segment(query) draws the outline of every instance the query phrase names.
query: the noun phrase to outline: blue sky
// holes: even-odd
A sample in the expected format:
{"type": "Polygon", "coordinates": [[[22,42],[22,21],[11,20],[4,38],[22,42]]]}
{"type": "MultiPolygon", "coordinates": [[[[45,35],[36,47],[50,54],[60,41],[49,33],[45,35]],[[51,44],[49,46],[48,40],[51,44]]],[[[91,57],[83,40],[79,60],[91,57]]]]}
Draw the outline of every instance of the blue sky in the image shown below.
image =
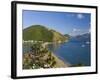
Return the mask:
{"type": "Polygon", "coordinates": [[[22,14],[23,24],[23,29],[24,29],[32,25],[42,25],[47,27],[51,29],[53,29],[63,34],[69,34],[74,36],[75,35],[83,34],[88,32],[90,31],[91,15],[92,14],[86,13],[78,13],[62,12],[55,12],[39,11],[27,10],[23,10],[23,16],[22,14]]]}

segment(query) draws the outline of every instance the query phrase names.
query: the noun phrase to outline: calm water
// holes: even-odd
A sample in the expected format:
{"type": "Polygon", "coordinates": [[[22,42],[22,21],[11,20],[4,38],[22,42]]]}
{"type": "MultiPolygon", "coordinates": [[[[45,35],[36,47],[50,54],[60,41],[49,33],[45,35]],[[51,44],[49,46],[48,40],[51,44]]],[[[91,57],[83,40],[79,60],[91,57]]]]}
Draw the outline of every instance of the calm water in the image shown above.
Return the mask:
{"type": "Polygon", "coordinates": [[[90,66],[90,55],[91,57],[90,50],[90,44],[88,44],[85,42],[71,41],[67,42],[57,45],[56,43],[55,45],[51,44],[48,46],[49,50],[50,50],[56,54],[59,58],[66,62],[70,62],[69,63],[74,65],[77,64],[81,63],[87,65],[85,66],[90,66]]]}
{"type": "MultiPolygon", "coordinates": [[[[90,59],[91,58],[90,55],[91,57],[90,50],[91,52],[90,48],[90,44],[86,44],[86,42],[72,41],[68,41],[70,42],[66,42],[61,44],[50,44],[48,45],[48,49],[51,51],[61,59],[65,62],[69,62],[69,63],[74,65],[77,64],[81,63],[87,65],[85,66],[90,66],[90,62],[91,64],[90,59]]],[[[30,49],[31,51],[30,46],[33,44],[29,44],[25,45],[24,43],[23,48],[23,52],[25,53],[29,53],[30,49]]]]}

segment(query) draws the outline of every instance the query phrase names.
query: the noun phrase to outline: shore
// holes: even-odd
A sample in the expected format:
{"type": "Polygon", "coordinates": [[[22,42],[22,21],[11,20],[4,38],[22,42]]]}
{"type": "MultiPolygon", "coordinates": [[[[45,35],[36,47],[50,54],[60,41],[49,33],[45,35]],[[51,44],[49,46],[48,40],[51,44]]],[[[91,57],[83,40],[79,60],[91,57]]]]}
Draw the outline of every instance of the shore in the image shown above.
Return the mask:
{"type": "Polygon", "coordinates": [[[40,48],[39,46],[40,49],[36,50],[39,52],[35,54],[34,50],[30,53],[27,54],[27,53],[23,55],[23,65],[24,69],[28,68],[26,69],[33,69],[31,68],[35,66],[37,69],[38,67],[41,68],[39,67],[48,68],[65,68],[70,66],[71,65],[67,62],[64,62],[63,60],[58,57],[60,56],[58,56],[54,53],[50,51],[47,49],[46,48],[48,47],[45,47],[49,44],[53,44],[51,43],[45,42],[47,43],[41,44],[39,45],[43,47],[40,48]]]}
{"type": "Polygon", "coordinates": [[[55,59],[56,63],[57,64],[53,67],[58,68],[65,68],[70,66],[70,64],[68,63],[66,63],[55,55],[53,52],[52,55],[55,59]]]}

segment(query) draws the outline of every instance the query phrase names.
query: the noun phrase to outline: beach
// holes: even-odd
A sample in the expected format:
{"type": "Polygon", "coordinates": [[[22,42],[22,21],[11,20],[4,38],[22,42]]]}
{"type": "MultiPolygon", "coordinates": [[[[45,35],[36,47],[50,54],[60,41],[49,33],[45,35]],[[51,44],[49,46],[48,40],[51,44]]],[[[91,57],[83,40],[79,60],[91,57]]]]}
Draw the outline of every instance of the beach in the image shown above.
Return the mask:
{"type": "Polygon", "coordinates": [[[56,63],[57,64],[53,67],[56,68],[65,68],[70,66],[70,64],[66,62],[66,64],[64,61],[57,57],[58,56],[53,53],[52,54],[52,55],[55,59],[56,63]]]}

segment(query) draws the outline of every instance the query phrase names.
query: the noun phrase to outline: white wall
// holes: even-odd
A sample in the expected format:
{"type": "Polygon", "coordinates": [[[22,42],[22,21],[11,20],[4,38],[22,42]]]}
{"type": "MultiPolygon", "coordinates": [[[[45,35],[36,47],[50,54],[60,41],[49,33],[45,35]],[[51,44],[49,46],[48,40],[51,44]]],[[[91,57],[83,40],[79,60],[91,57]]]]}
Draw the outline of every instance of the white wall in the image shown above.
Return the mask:
{"type": "MultiPolygon", "coordinates": [[[[11,45],[10,39],[11,41],[11,34],[10,36],[11,32],[11,19],[10,8],[11,8],[10,6],[11,0],[0,0],[0,80],[11,80],[10,75],[10,71],[11,71],[10,69],[11,65],[10,67],[11,63],[11,48],[9,47],[11,47],[10,43],[11,45]]],[[[100,73],[98,74],[85,75],[71,76],[57,77],[45,78],[41,78],[31,79],[32,80],[42,80],[40,79],[45,80],[100,80],[100,73]]],[[[47,2],[62,3],[66,4],[64,3],[69,4],[77,4],[81,5],[79,4],[86,5],[97,5],[99,6],[99,11],[100,9],[100,0],[30,0],[32,1],[36,1],[47,2]]],[[[99,16],[98,15],[99,19],[98,21],[100,21],[100,15],[99,16]]],[[[100,55],[99,53],[98,56],[98,57],[100,57],[100,55]]],[[[99,41],[100,41],[100,37],[99,36],[99,41]]],[[[100,32],[99,30],[99,34],[100,36],[100,32]]],[[[99,67],[100,67],[100,63],[99,63],[99,67]]],[[[100,10],[99,12],[99,14],[100,14],[100,10]]],[[[99,27],[100,25],[100,24],[98,25],[99,27]]],[[[100,42],[99,43],[97,44],[100,44],[100,42]]],[[[26,79],[29,80],[30,80],[30,79],[26,79]]],[[[100,50],[98,51],[100,52],[100,50]]],[[[100,62],[100,58],[99,59],[100,62]]],[[[100,48],[100,45],[99,46],[100,48]]],[[[99,70],[100,72],[100,69],[99,70]]]]}

